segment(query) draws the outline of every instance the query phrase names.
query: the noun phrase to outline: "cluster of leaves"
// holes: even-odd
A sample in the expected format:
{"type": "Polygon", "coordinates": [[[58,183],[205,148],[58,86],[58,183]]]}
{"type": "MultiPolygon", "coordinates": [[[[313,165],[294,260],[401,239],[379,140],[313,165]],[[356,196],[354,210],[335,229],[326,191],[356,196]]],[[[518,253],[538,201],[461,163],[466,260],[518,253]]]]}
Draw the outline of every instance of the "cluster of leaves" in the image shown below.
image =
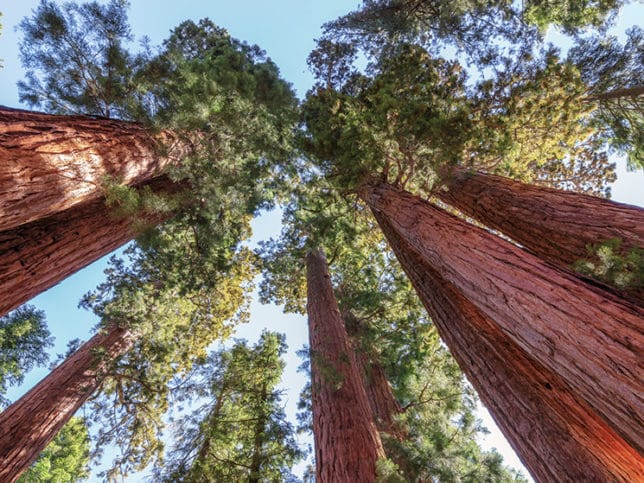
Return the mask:
{"type": "Polygon", "coordinates": [[[29,305],[25,305],[0,318],[0,407],[5,406],[9,403],[5,396],[8,386],[21,384],[26,373],[35,367],[46,364],[49,358],[46,349],[52,346],[53,342],[46,324],[45,313],[29,305]]]}
{"type": "MultiPolygon", "coordinates": [[[[134,246],[129,249],[129,262],[114,258],[107,272],[107,280],[94,292],[87,295],[82,303],[101,317],[104,325],[114,323],[128,327],[135,337],[134,345],[127,353],[110,364],[109,376],[102,385],[100,395],[91,402],[89,409],[93,420],[100,423],[96,444],[99,449],[107,444],[116,444],[121,451],[109,476],[140,469],[162,456],[163,447],[160,437],[164,425],[163,416],[169,407],[177,377],[188,372],[193,364],[204,359],[209,345],[217,339],[228,337],[235,324],[247,319],[248,291],[255,273],[249,251],[225,249],[224,263],[214,258],[199,271],[184,277],[180,271],[185,268],[174,254],[183,253],[183,259],[191,258],[188,244],[196,242],[182,237],[172,238],[169,234],[163,251],[134,246]]],[[[186,261],[187,269],[198,259],[198,255],[186,261]]]]}
{"type": "Polygon", "coordinates": [[[73,417],[63,427],[55,438],[43,451],[29,469],[18,478],[17,483],[40,483],[45,482],[68,483],[74,483],[89,477],[90,445],[90,438],[86,423],[82,418],[73,417]]]}
{"type": "Polygon", "coordinates": [[[178,398],[192,400],[196,397],[203,402],[189,414],[184,416],[175,424],[176,442],[165,468],[157,470],[156,477],[164,481],[285,481],[290,473],[290,468],[303,456],[294,439],[293,428],[286,420],[281,403],[281,393],[277,388],[284,366],[281,357],[286,349],[284,337],[276,333],[264,332],[256,345],[250,348],[245,341],[237,342],[232,348],[213,353],[201,364],[194,369],[189,384],[185,384],[178,398]]]}
{"type": "Polygon", "coordinates": [[[618,288],[635,291],[644,289],[644,249],[635,246],[625,250],[622,247],[622,239],[614,238],[588,247],[589,258],[585,260],[579,260],[573,265],[573,269],[579,273],[591,277],[618,288]]]}

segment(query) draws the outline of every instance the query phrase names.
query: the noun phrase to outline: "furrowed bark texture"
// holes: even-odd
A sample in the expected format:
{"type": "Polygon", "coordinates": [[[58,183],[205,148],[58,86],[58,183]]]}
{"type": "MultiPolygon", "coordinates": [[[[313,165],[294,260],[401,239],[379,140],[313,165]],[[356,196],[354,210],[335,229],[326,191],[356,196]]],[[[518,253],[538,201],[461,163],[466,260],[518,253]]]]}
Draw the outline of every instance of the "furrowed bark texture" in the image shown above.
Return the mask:
{"type": "Polygon", "coordinates": [[[383,368],[378,361],[373,359],[361,343],[362,327],[363,322],[359,321],[351,312],[346,310],[341,312],[354,354],[357,367],[362,377],[367,396],[378,430],[384,432],[401,441],[407,436],[403,427],[395,421],[395,417],[403,412],[402,408],[396,398],[383,368]]]}
{"type": "Polygon", "coordinates": [[[644,477],[644,459],[582,401],[574,396],[568,385],[546,368],[530,359],[493,320],[487,317],[441,276],[401,238],[381,214],[374,212],[384,233],[446,344],[502,431],[534,478],[538,481],[550,482],[641,481],[644,477]]]}
{"type": "Polygon", "coordinates": [[[153,137],[145,126],[135,123],[82,116],[67,116],[46,114],[0,107],[0,230],[7,230],[70,208],[101,196],[105,177],[109,176],[124,184],[137,184],[159,175],[162,170],[170,164],[177,161],[187,153],[186,145],[173,140],[171,134],[165,133],[153,137]]]}
{"type": "Polygon", "coordinates": [[[307,255],[307,307],[311,356],[312,396],[313,423],[316,463],[316,478],[322,483],[375,482],[377,460],[385,455],[382,445],[359,373],[333,291],[326,261],[320,250],[307,255]]]}
{"type": "Polygon", "coordinates": [[[601,290],[584,283],[570,274],[552,267],[541,260],[496,236],[463,221],[417,197],[384,184],[365,188],[362,195],[369,206],[383,216],[407,243],[484,314],[495,321],[527,355],[559,376],[638,451],[644,451],[644,359],[643,309],[619,300],[601,290]]]}
{"type": "Polygon", "coordinates": [[[557,265],[568,268],[578,260],[589,258],[587,245],[595,245],[612,238],[622,238],[622,248],[644,247],[644,208],[615,202],[602,198],[566,191],[526,184],[508,178],[459,170],[449,184],[449,190],[436,193],[442,201],[457,208],[465,214],[480,221],[487,226],[503,233],[539,257],[557,265]]]}
{"type": "Polygon", "coordinates": [[[406,438],[406,433],[399,423],[395,422],[395,417],[403,413],[403,411],[399,403],[394,396],[392,388],[381,365],[376,362],[372,361],[363,353],[357,353],[358,363],[363,366],[364,382],[366,392],[378,429],[401,441],[406,438]]]}
{"type": "Polygon", "coordinates": [[[131,346],[132,340],[131,334],[126,329],[114,328],[105,333],[99,333],[87,342],[26,394],[0,414],[0,481],[10,483],[15,481],[30,465],[64,425],[99,386],[105,374],[105,363],[121,355],[131,346]],[[98,348],[102,352],[100,361],[96,353],[98,348]]]}
{"type": "MultiPolygon", "coordinates": [[[[26,224],[14,229],[0,232],[0,315],[4,314],[58,283],[65,278],[119,247],[132,239],[137,235],[131,218],[115,218],[110,214],[103,197],[84,204],[76,206],[47,218],[26,224]]],[[[169,193],[177,190],[179,186],[163,176],[138,186],[147,186],[157,193],[169,193]]],[[[161,222],[168,214],[156,214],[145,218],[151,223],[161,222]]]]}

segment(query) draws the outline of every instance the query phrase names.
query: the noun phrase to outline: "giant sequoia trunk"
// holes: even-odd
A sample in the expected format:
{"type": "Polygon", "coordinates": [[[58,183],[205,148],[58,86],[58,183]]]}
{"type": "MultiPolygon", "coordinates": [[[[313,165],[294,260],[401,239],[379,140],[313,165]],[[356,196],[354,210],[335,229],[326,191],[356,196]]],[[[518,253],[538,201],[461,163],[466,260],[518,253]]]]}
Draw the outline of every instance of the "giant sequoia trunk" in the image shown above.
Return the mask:
{"type": "MultiPolygon", "coordinates": [[[[103,198],[79,205],[44,219],[32,222],[0,233],[0,315],[4,314],[58,283],[65,278],[119,247],[132,239],[137,235],[134,224],[130,218],[115,218],[111,216],[103,198]]],[[[147,186],[154,192],[170,193],[176,190],[179,186],[163,176],[138,186],[147,186]]],[[[151,223],[158,223],[169,216],[166,214],[146,214],[145,219],[151,223]]]]}
{"type": "Polygon", "coordinates": [[[316,478],[322,483],[340,483],[373,482],[376,476],[376,462],[384,453],[360,375],[351,352],[351,346],[337,305],[325,259],[320,250],[307,255],[307,307],[311,356],[312,399],[313,424],[316,464],[316,478]]]}
{"type": "Polygon", "coordinates": [[[458,170],[449,184],[449,190],[436,193],[440,199],[487,226],[500,231],[539,257],[567,269],[578,260],[590,258],[587,247],[614,238],[622,239],[622,248],[644,247],[644,209],[588,195],[526,184],[504,177],[458,170]]]}
{"type": "Polygon", "coordinates": [[[107,363],[124,353],[132,343],[132,336],[126,329],[113,328],[107,332],[97,334],[67,359],[20,399],[0,414],[0,481],[9,483],[15,481],[30,465],[64,425],[99,386],[105,375],[107,363]]]}
{"type": "Polygon", "coordinates": [[[562,379],[528,357],[495,322],[486,316],[471,303],[451,284],[445,280],[401,238],[381,214],[374,212],[384,233],[446,344],[508,440],[537,481],[620,481],[624,482],[643,481],[644,471],[640,455],[582,401],[574,396],[570,388],[562,379]]]}
{"type": "Polygon", "coordinates": [[[642,323],[644,310],[586,284],[566,272],[554,268],[532,255],[496,236],[463,221],[417,197],[384,184],[364,188],[362,196],[371,208],[380,214],[422,258],[488,317],[492,319],[531,358],[559,376],[637,450],[644,451],[644,413],[643,368],[644,338],[642,323]]]}
{"type": "Polygon", "coordinates": [[[152,136],[146,127],[136,123],[82,116],[70,116],[54,115],[18,110],[0,107],[0,232],[46,217],[102,196],[104,180],[109,177],[122,184],[135,184],[157,177],[165,167],[181,158],[188,151],[185,144],[174,140],[171,134],[165,132],[152,136]]]}

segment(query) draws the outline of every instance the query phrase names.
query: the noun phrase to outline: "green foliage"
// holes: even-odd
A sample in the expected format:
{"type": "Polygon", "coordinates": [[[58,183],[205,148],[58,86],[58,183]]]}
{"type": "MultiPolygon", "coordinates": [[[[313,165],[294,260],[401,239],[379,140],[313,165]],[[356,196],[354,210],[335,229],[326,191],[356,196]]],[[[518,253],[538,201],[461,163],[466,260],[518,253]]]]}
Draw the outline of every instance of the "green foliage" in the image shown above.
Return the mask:
{"type": "MultiPolygon", "coordinates": [[[[229,336],[235,324],[247,320],[248,293],[254,273],[251,254],[243,249],[220,248],[223,260],[212,259],[189,276],[182,274],[200,259],[187,232],[173,238],[171,233],[163,239],[165,244],[152,250],[134,246],[128,250],[129,263],[114,258],[107,272],[107,280],[93,293],[88,294],[82,303],[102,318],[103,324],[116,323],[128,327],[135,335],[135,344],[124,356],[110,362],[108,379],[103,383],[99,397],[92,401],[89,409],[93,420],[100,422],[96,444],[98,448],[111,443],[119,446],[120,452],[107,475],[109,479],[141,468],[161,457],[163,446],[160,438],[164,423],[162,417],[168,408],[177,378],[189,371],[193,365],[206,357],[208,346],[215,340],[229,336]],[[184,266],[177,255],[183,253],[184,266]]],[[[167,227],[161,227],[162,234],[167,233],[167,227]]]]}
{"type": "Polygon", "coordinates": [[[573,265],[573,269],[579,273],[596,279],[620,289],[635,290],[644,288],[644,250],[640,247],[622,248],[622,240],[618,238],[613,238],[598,244],[587,247],[589,258],[585,260],[579,260],[573,265]]]}
{"type": "Polygon", "coordinates": [[[55,438],[43,451],[36,460],[22,476],[18,479],[18,483],[73,483],[89,477],[90,441],[88,430],[85,421],[81,418],[73,417],[63,427],[55,438]]]}
{"type": "Polygon", "coordinates": [[[281,393],[276,387],[280,380],[284,365],[281,357],[286,349],[284,337],[276,333],[264,332],[256,345],[250,348],[245,341],[238,342],[230,349],[217,352],[209,356],[206,362],[193,370],[193,380],[180,399],[191,399],[197,396],[206,402],[176,423],[178,429],[175,448],[170,452],[167,468],[157,470],[156,478],[165,481],[199,482],[212,481],[284,481],[292,466],[303,456],[294,439],[292,426],[287,422],[281,404],[281,393]]]}
{"type": "Polygon", "coordinates": [[[599,194],[607,193],[607,184],[614,179],[614,165],[608,162],[602,138],[593,122],[594,104],[586,99],[586,87],[574,65],[559,60],[556,51],[549,50],[534,58],[528,54],[515,62],[508,62],[493,80],[480,81],[473,89],[467,87],[465,72],[457,62],[433,58],[421,47],[405,44],[392,49],[369,67],[369,77],[344,66],[352,61],[354,52],[324,41],[311,59],[321,82],[309,92],[303,107],[303,117],[307,131],[302,137],[302,146],[331,185],[343,192],[358,191],[363,184],[381,180],[411,191],[429,193],[454,165],[458,164],[523,180],[599,194]],[[340,65],[343,76],[325,72],[337,70],[340,65]],[[331,86],[323,84],[330,78],[334,79],[331,86]]]}
{"type": "Polygon", "coordinates": [[[4,396],[9,386],[21,384],[25,374],[34,367],[46,364],[49,358],[46,349],[54,344],[46,325],[45,314],[30,305],[24,305],[4,316],[0,317],[0,407],[10,403],[4,396]]]}
{"type": "Polygon", "coordinates": [[[125,45],[133,40],[127,18],[126,8],[129,3],[125,0],[111,0],[105,4],[94,2],[79,4],[42,0],[31,17],[23,19],[20,25],[23,36],[20,45],[21,60],[27,71],[25,80],[18,83],[20,101],[56,113],[80,113],[106,117],[131,118],[130,112],[137,99],[137,87],[134,81],[135,72],[143,61],[143,57],[133,55],[126,50],[125,45]]]}
{"type": "Polygon", "coordinates": [[[523,17],[528,23],[536,25],[541,31],[545,31],[550,24],[560,27],[565,33],[576,34],[588,27],[593,27],[604,31],[615,17],[618,11],[626,2],[621,0],[530,0],[524,3],[523,17]]]}
{"type": "Polygon", "coordinates": [[[580,71],[582,78],[588,87],[589,98],[596,103],[597,109],[593,115],[593,122],[616,151],[627,153],[630,169],[644,169],[644,110],[644,31],[638,26],[627,31],[627,41],[622,45],[615,37],[605,36],[590,37],[578,41],[576,46],[569,51],[568,60],[576,65],[580,71]]]}

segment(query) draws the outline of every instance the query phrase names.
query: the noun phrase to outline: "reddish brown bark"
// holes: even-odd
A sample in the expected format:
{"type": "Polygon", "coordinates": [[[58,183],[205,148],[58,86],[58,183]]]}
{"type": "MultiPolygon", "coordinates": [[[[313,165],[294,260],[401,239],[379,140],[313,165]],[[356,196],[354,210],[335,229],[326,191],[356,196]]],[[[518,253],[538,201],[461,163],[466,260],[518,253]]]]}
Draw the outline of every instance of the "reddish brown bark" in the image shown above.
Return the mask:
{"type": "Polygon", "coordinates": [[[382,445],[359,373],[333,291],[326,261],[320,250],[307,255],[307,307],[311,356],[313,429],[314,433],[316,464],[316,478],[322,483],[375,482],[377,460],[385,455],[382,445]]]}
{"type": "Polygon", "coordinates": [[[623,242],[622,248],[644,247],[644,208],[618,203],[605,199],[573,192],[526,184],[503,177],[458,170],[450,182],[448,191],[437,192],[440,199],[487,226],[503,233],[539,257],[557,265],[568,268],[577,261],[590,257],[586,246],[598,244],[612,238],[620,238],[623,242]]]}
{"type": "Polygon", "coordinates": [[[357,367],[362,377],[367,396],[378,430],[384,432],[401,441],[407,436],[404,429],[396,420],[396,416],[402,414],[403,410],[396,398],[383,368],[380,363],[371,356],[361,342],[362,329],[361,322],[348,311],[342,311],[342,316],[354,353],[357,367]]]}
{"type": "MultiPolygon", "coordinates": [[[[0,233],[0,315],[4,314],[61,281],[67,277],[134,238],[136,233],[131,219],[111,217],[104,200],[100,199],[74,207],[45,219],[29,223],[0,233]]],[[[176,190],[178,186],[163,176],[143,185],[150,187],[152,191],[168,193],[176,190]]],[[[151,223],[159,222],[168,217],[167,213],[147,216],[151,223]]]]}
{"type": "Polygon", "coordinates": [[[644,462],[639,454],[631,447],[582,401],[575,396],[568,385],[546,368],[530,359],[493,320],[487,317],[441,276],[401,238],[383,216],[374,212],[390,244],[429,313],[440,334],[500,428],[523,462],[537,481],[617,481],[628,482],[644,480],[644,462]]]}
{"type": "Polygon", "coordinates": [[[109,175],[124,184],[136,184],[158,176],[165,167],[181,158],[187,152],[184,143],[174,142],[170,134],[162,133],[153,137],[146,127],[135,123],[82,116],[60,116],[0,107],[0,230],[7,230],[51,215],[102,196],[104,178],[109,175]]]}
{"type": "Polygon", "coordinates": [[[644,359],[643,309],[627,303],[579,280],[496,236],[463,221],[417,197],[384,184],[364,189],[363,197],[400,235],[430,265],[479,309],[485,315],[493,320],[531,358],[562,378],[591,408],[599,414],[636,449],[644,451],[644,359]]]}
{"type": "Polygon", "coordinates": [[[54,370],[25,395],[0,414],[0,482],[13,482],[24,472],[62,427],[99,386],[104,377],[107,363],[125,352],[132,344],[132,337],[126,329],[114,328],[107,332],[97,334],[54,370]],[[101,352],[100,360],[95,352],[98,348],[101,352]]]}

